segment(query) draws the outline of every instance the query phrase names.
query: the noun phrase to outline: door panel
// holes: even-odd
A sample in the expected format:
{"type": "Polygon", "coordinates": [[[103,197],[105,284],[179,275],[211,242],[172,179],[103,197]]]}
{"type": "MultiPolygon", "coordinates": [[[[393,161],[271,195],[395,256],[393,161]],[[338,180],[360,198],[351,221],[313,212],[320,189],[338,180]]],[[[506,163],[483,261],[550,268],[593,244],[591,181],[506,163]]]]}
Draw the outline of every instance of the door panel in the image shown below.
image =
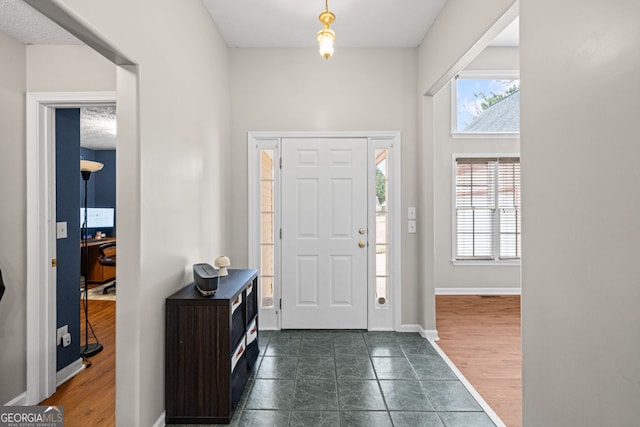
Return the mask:
{"type": "Polygon", "coordinates": [[[306,139],[284,139],[282,145],[282,229],[282,328],[367,328],[367,262],[366,235],[359,234],[358,230],[367,226],[367,143],[365,138],[310,138],[306,139]],[[358,245],[361,241],[365,243],[363,248],[358,245]]]}
{"type": "Polygon", "coordinates": [[[348,307],[353,305],[352,296],[354,292],[353,287],[352,278],[350,274],[353,268],[352,260],[352,256],[343,256],[337,255],[330,257],[331,263],[331,306],[335,307],[340,306],[346,306],[348,307]]]}
{"type": "Polygon", "coordinates": [[[296,296],[296,306],[301,307],[316,307],[319,305],[318,260],[318,256],[299,255],[297,256],[296,271],[296,285],[297,289],[296,296]]]}
{"type": "Polygon", "coordinates": [[[298,239],[319,239],[319,221],[319,179],[314,179],[302,178],[297,181],[296,186],[296,198],[293,202],[295,206],[294,214],[296,217],[296,225],[297,223],[296,234],[298,239]]]}

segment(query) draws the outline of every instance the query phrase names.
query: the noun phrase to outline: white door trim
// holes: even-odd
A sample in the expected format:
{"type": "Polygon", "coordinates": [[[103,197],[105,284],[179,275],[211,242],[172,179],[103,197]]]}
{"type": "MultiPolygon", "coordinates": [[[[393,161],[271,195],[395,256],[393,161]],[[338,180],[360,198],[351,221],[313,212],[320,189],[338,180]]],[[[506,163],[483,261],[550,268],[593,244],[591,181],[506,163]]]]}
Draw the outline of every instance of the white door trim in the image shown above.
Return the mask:
{"type": "Polygon", "coordinates": [[[115,104],[116,100],[116,92],[29,92],[26,98],[26,136],[27,208],[26,220],[27,236],[27,392],[26,405],[35,405],[56,391],[56,282],[55,271],[51,266],[52,259],[56,258],[55,217],[55,130],[54,111],[56,107],[70,108],[93,105],[115,104]]]}
{"type": "MultiPolygon", "coordinates": [[[[392,193],[389,202],[389,219],[390,225],[389,240],[392,251],[390,259],[390,279],[389,298],[392,303],[386,308],[377,308],[370,300],[368,324],[368,330],[401,330],[401,250],[402,246],[401,237],[401,135],[399,131],[339,131],[335,132],[321,131],[303,131],[281,132],[266,131],[268,132],[248,132],[247,140],[248,145],[248,267],[259,269],[260,263],[259,231],[260,227],[259,208],[260,204],[259,165],[259,157],[260,149],[274,149],[278,159],[280,155],[280,144],[282,139],[293,138],[367,138],[369,146],[368,153],[373,153],[376,148],[388,148],[391,156],[389,181],[392,193]]],[[[274,308],[260,311],[261,329],[281,329],[281,324],[278,303],[281,294],[280,269],[276,261],[276,280],[274,292],[274,308]]],[[[374,296],[375,271],[373,271],[375,252],[373,245],[370,245],[369,256],[369,294],[374,296]]],[[[275,178],[278,182],[275,188],[279,188],[280,170],[276,167],[275,178]]],[[[276,213],[276,231],[280,228],[280,216],[276,213]]],[[[280,195],[276,193],[278,212],[280,195]]],[[[279,260],[278,246],[276,252],[279,260]]],[[[371,196],[370,206],[374,199],[371,196]]]]}

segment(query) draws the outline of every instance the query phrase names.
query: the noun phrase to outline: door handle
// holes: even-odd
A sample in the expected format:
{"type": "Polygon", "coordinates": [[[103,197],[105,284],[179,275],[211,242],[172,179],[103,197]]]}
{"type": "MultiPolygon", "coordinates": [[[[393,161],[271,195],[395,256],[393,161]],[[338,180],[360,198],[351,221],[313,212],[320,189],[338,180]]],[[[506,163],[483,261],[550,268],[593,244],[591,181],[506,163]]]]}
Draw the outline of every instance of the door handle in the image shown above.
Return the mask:
{"type": "Polygon", "coordinates": [[[366,245],[365,241],[361,241],[363,240],[359,241],[358,245],[360,248],[364,248],[366,245]]]}

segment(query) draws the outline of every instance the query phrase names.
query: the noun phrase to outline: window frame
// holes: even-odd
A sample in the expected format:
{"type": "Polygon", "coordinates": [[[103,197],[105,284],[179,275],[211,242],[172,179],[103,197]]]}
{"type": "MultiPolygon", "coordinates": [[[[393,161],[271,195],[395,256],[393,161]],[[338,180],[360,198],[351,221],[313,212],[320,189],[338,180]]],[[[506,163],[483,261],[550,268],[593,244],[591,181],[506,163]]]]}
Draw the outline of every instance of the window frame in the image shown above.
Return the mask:
{"type": "MultiPolygon", "coordinates": [[[[520,160],[520,153],[484,153],[480,154],[474,153],[452,154],[451,191],[451,257],[450,262],[455,266],[520,266],[521,262],[521,258],[500,258],[500,219],[499,206],[497,203],[495,209],[497,214],[494,220],[493,240],[494,246],[494,250],[493,257],[485,259],[478,258],[474,259],[466,258],[457,258],[456,194],[456,177],[457,163],[459,159],[487,159],[516,158],[520,160]]],[[[498,187],[497,175],[496,173],[495,191],[497,196],[498,187]]]]}
{"type": "Polygon", "coordinates": [[[457,82],[458,78],[467,79],[498,80],[505,79],[515,79],[520,80],[519,70],[469,70],[467,71],[462,71],[451,80],[451,137],[455,139],[486,139],[490,138],[495,139],[499,139],[520,138],[520,132],[467,132],[457,130],[457,82]]]}

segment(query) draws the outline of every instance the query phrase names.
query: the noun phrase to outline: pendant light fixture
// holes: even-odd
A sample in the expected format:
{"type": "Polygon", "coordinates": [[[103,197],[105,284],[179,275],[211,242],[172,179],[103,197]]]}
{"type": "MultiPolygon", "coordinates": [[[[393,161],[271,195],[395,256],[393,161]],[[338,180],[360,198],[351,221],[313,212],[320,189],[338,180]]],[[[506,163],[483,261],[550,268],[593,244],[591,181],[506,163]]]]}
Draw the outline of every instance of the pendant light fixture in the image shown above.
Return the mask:
{"type": "Polygon", "coordinates": [[[334,31],[330,29],[330,24],[334,22],[335,16],[328,8],[328,0],[325,0],[326,10],[319,15],[319,19],[323,26],[322,30],[318,32],[317,37],[319,45],[319,51],[321,56],[327,59],[334,53],[334,47],[335,35],[334,31]]]}

